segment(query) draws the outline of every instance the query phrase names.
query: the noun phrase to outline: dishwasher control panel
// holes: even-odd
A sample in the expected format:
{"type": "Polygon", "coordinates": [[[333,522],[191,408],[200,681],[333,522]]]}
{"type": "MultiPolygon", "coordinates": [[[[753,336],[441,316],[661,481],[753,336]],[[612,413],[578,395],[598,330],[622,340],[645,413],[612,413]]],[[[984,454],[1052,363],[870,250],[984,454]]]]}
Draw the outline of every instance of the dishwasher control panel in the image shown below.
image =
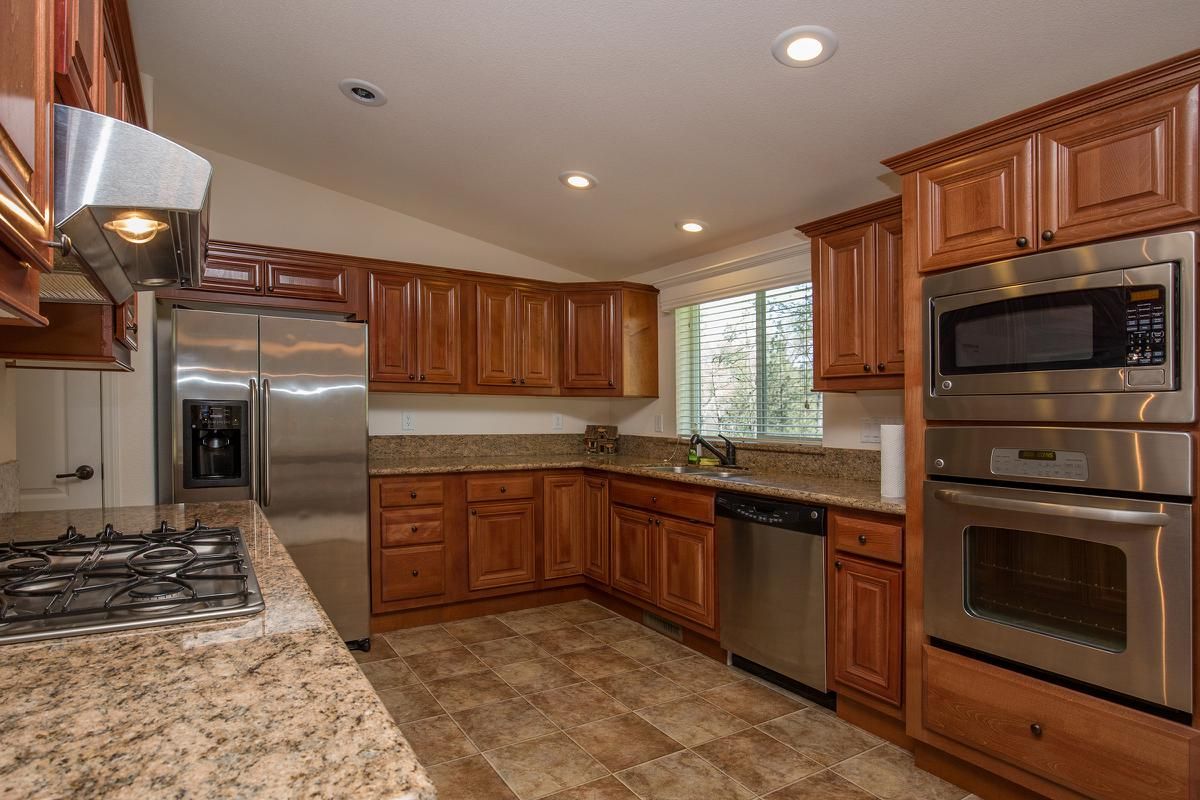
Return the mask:
{"type": "Polygon", "coordinates": [[[773,527],[784,528],[807,533],[823,535],[825,527],[825,509],[820,507],[733,493],[719,493],[716,498],[717,515],[757,523],[773,527]]]}

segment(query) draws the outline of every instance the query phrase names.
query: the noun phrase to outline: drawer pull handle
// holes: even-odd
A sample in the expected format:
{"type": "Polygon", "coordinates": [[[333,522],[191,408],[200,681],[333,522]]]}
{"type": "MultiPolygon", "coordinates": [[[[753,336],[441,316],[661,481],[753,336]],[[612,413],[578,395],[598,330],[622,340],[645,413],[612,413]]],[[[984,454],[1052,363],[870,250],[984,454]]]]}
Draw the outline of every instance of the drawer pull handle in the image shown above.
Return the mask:
{"type": "Polygon", "coordinates": [[[411,571],[412,578],[413,577],[418,577],[419,575],[419,570],[415,569],[411,571]]]}
{"type": "Polygon", "coordinates": [[[499,489],[500,493],[503,494],[507,492],[507,490],[506,486],[501,486],[499,489]]]}
{"type": "Polygon", "coordinates": [[[416,499],[417,497],[417,492],[415,491],[410,491],[410,498],[412,499],[416,499]]]}
{"type": "Polygon", "coordinates": [[[857,538],[860,545],[866,545],[868,537],[864,534],[859,534],[857,538]]]}
{"type": "Polygon", "coordinates": [[[835,569],[840,570],[842,569],[842,563],[840,560],[834,562],[835,569]]]}
{"type": "Polygon", "coordinates": [[[1040,724],[1035,722],[1030,725],[1030,730],[1032,734],[1035,738],[1040,738],[1043,734],[1043,730],[1040,724]]]}
{"type": "Polygon", "coordinates": [[[657,503],[659,501],[658,500],[657,496],[652,496],[651,498],[651,502],[653,503],[657,503]]]}
{"type": "Polygon", "coordinates": [[[411,528],[411,532],[416,533],[418,530],[418,526],[416,525],[412,525],[411,528]]]}

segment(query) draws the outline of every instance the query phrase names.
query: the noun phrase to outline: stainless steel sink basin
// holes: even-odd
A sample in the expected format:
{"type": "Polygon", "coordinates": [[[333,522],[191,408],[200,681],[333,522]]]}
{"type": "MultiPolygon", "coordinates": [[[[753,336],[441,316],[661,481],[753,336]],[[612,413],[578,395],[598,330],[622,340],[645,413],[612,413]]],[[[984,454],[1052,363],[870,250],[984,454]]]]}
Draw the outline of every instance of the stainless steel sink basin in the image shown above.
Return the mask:
{"type": "Polygon", "coordinates": [[[740,477],[746,474],[744,470],[718,467],[707,467],[688,465],[664,465],[649,467],[648,469],[655,471],[668,473],[702,475],[721,478],[740,477]]]}

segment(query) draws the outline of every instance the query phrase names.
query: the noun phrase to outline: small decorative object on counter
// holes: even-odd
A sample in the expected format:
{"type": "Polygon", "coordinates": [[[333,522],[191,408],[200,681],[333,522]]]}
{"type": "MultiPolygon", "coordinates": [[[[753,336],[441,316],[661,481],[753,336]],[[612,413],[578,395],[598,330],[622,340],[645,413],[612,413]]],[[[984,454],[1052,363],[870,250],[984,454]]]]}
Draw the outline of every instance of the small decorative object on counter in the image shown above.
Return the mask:
{"type": "Polygon", "coordinates": [[[589,454],[612,455],[616,454],[619,436],[617,426],[611,425],[588,425],[585,430],[584,438],[585,452],[589,454]]]}

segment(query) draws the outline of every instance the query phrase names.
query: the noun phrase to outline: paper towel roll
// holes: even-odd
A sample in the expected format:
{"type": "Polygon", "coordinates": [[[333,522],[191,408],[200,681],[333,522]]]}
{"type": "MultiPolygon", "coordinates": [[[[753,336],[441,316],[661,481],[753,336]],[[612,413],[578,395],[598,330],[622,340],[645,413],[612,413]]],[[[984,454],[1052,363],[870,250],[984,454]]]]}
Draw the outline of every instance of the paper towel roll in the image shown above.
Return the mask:
{"type": "Polygon", "coordinates": [[[881,496],[891,498],[905,498],[905,450],[903,425],[885,424],[880,426],[881,458],[881,496]]]}

